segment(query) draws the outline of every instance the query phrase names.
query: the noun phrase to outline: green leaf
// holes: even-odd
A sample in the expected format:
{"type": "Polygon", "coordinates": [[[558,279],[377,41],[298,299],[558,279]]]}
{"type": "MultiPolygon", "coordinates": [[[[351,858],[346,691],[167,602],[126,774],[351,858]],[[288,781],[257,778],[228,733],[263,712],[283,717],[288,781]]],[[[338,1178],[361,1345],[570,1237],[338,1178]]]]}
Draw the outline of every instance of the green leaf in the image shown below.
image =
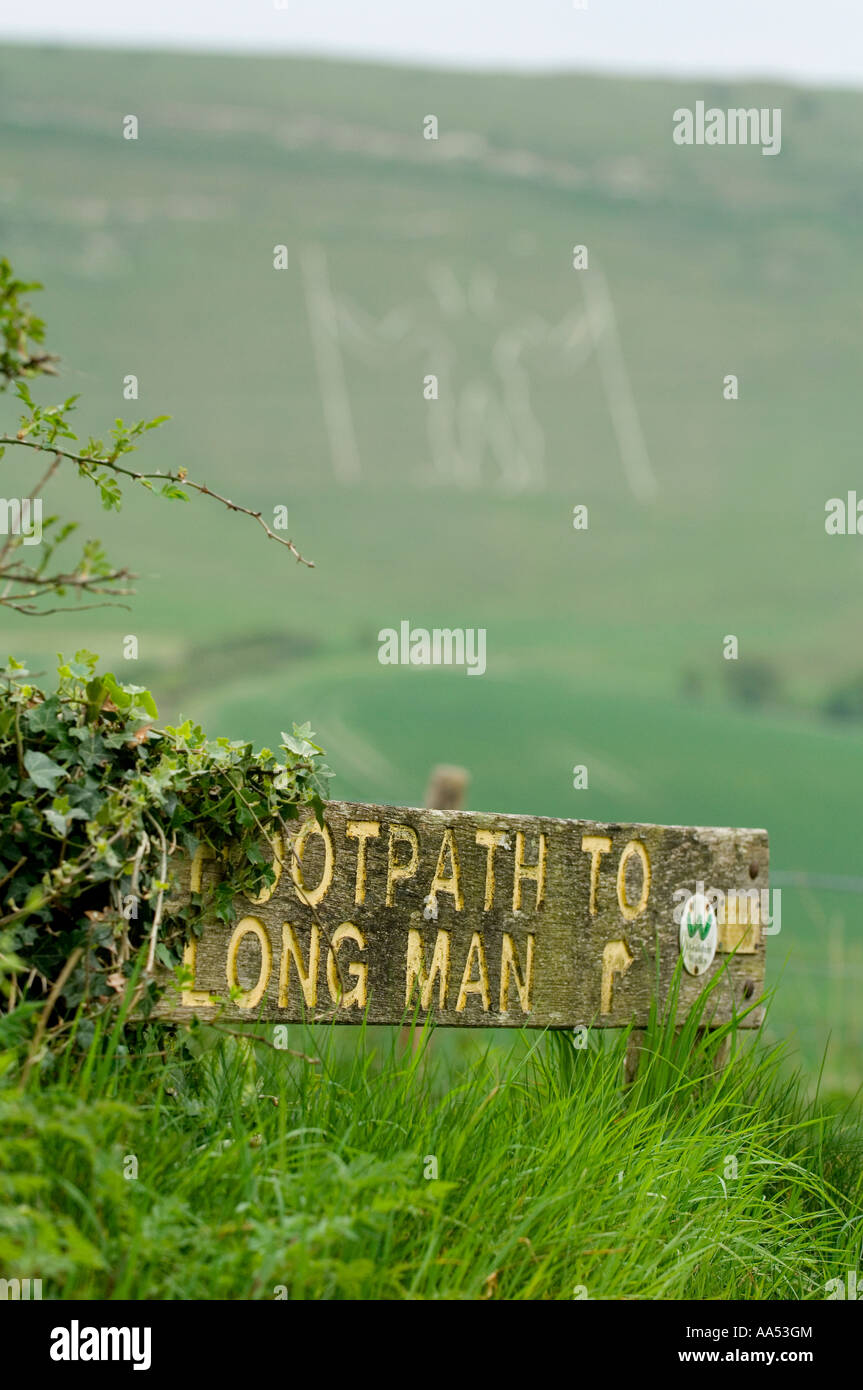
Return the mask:
{"type": "Polygon", "coordinates": [[[107,673],[102,677],[108,694],[119,711],[128,712],[134,708],[142,711],[148,716],[154,719],[158,717],[158,710],[152,695],[147,689],[133,685],[121,685],[112,673],[107,673]]]}
{"type": "Polygon", "coordinates": [[[65,813],[52,809],[45,810],[45,818],[62,838],[67,835],[70,822],[76,819],[87,820],[87,813],[79,808],[73,808],[65,813]]]}
{"type": "Polygon", "coordinates": [[[24,911],[29,912],[33,911],[41,907],[45,900],[45,892],[41,885],[36,885],[30,889],[24,903],[24,911]]]}
{"type": "Polygon", "coordinates": [[[45,754],[31,750],[24,754],[24,765],[30,778],[37,787],[49,790],[53,792],[58,781],[66,776],[66,770],[55,762],[45,754]]]}

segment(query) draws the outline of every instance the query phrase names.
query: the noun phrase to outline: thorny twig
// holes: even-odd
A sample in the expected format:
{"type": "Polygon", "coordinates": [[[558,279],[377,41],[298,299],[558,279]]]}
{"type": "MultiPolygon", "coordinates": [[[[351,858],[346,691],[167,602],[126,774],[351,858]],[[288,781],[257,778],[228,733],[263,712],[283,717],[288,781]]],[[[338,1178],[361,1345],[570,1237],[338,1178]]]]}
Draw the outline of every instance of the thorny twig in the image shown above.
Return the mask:
{"type": "Polygon", "coordinates": [[[236,503],[215,491],[206,484],[199,483],[187,477],[184,472],[160,472],[146,473],[124,467],[111,457],[103,458],[74,453],[32,440],[20,439],[14,436],[4,435],[0,437],[0,445],[15,445],[55,454],[57,459],[63,458],[85,467],[97,466],[106,468],[117,474],[139,482],[152,480],[176,483],[222,503],[227,509],[249,516],[259,524],[269,538],[288,549],[298,562],[310,568],[314,568],[314,563],[303,556],[290,539],[279,535],[270,528],[263,518],[262,513],[236,503]]]}

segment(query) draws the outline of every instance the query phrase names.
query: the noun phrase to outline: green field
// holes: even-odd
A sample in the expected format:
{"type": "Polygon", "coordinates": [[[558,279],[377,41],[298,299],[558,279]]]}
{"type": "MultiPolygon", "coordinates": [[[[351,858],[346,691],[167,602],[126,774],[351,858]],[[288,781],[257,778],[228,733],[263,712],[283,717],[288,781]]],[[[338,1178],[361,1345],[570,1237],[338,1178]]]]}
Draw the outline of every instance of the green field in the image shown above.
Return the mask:
{"type": "MultiPolygon", "coordinates": [[[[819,710],[830,691],[863,668],[858,639],[863,548],[824,532],[824,504],[859,481],[857,346],[863,285],[859,129],[863,95],[732,84],[435,73],[312,61],[7,48],[0,58],[0,247],[22,275],[46,282],[40,306],[65,365],[62,392],[81,391],[83,425],[101,434],[114,415],[173,415],[146,447],[152,467],[182,466],[253,508],[289,505],[292,537],[317,566],[305,571],[242,520],[203,503],[170,506],[149,498],[108,519],[70,479],[58,491],[67,508],[141,576],[133,610],[2,621],[2,646],[47,671],[55,651],[90,646],[126,679],[151,684],[165,715],[192,714],[213,732],[273,742],[292,720],[311,719],[338,774],[334,794],[395,803],[419,802],[432,764],[455,760],[471,770],[471,807],[580,817],[768,827],[773,868],[859,877],[860,726],[828,723],[819,710]],[[586,309],[584,276],[605,275],[655,487],[646,501],[618,444],[619,412],[596,350],[579,354],[586,309]],[[757,149],[680,149],[671,143],[671,112],[702,97],[720,106],[782,105],[783,153],[765,160],[757,149]],[[377,632],[406,618],[419,625],[487,628],[488,674],[379,666],[377,632]],[[324,252],[333,291],[355,307],[339,361],[353,436],[354,477],[331,446],[333,367],[321,367],[311,324],[307,269],[324,252]],[[428,413],[451,405],[422,399],[427,372],[439,372],[465,411],[491,403],[515,433],[478,454],[478,471],[431,450],[428,413]],[[724,635],[740,638],[739,663],[769,663],[777,690],[755,709],[732,702],[724,635]],[[506,368],[511,333],[521,333],[520,375],[506,368]],[[590,247],[591,272],[570,268],[574,243],[590,247]],[[590,530],[572,530],[573,504],[590,506],[590,530]],[[139,663],[122,661],[122,636],[139,637],[139,663]],[[421,138],[426,113],[439,116],[439,145],[421,138]],[[589,766],[590,790],[572,790],[572,765],[589,766]],[[722,400],[725,374],[739,375],[740,400],[722,400]],[[121,138],[126,113],[140,117],[139,140],[121,138]],[[139,376],[140,400],[122,399],[126,375],[139,376]],[[276,244],[289,246],[289,270],[272,269],[276,244]]],[[[770,942],[771,1032],[797,1046],[812,1077],[830,1040],[825,1081],[849,1093],[863,1081],[863,930],[857,895],[785,890],[782,932],[770,942]]],[[[4,493],[27,490],[27,463],[4,460],[4,493]]]]}

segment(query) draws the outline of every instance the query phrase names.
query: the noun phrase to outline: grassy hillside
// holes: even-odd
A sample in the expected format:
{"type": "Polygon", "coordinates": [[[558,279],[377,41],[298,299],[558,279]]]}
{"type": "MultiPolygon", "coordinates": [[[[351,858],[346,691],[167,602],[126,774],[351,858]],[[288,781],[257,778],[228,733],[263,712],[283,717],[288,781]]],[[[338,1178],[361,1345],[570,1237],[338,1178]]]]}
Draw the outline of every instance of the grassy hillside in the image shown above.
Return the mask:
{"type": "MultiPolygon", "coordinates": [[[[774,867],[859,876],[859,729],[824,725],[816,711],[828,690],[863,667],[858,632],[863,543],[824,535],[824,502],[859,483],[858,341],[863,281],[861,242],[863,95],[753,85],[438,73],[297,60],[8,48],[0,58],[0,247],[22,273],[47,282],[41,307],[67,364],[63,388],[84,393],[83,422],[99,432],[114,415],[172,413],[172,422],[148,444],[153,466],[184,466],[265,512],[288,504],[293,537],[318,567],[300,571],[239,518],[151,501],[109,521],[68,485],[73,511],[142,576],[134,610],[2,622],[1,644],[45,670],[54,651],[86,645],[156,690],[166,713],[195,713],[215,732],[272,740],[291,719],[311,718],[338,772],[339,794],[416,803],[431,763],[458,759],[471,769],[474,807],[615,818],[768,826],[774,867]],[[695,102],[783,107],[783,152],[768,160],[756,149],[680,149],[671,142],[672,111],[695,102]],[[406,617],[418,625],[487,628],[489,674],[379,667],[376,633],[406,617]],[[777,701],[750,714],[729,704],[723,636],[739,636],[740,663],[767,661],[778,676],[777,701]],[[613,309],[625,372],[597,347],[587,276],[609,289],[599,317],[613,309]],[[335,356],[315,304],[323,267],[343,314],[335,356]],[[649,460],[618,443],[631,391],[649,460]],[[471,419],[492,430],[472,472],[471,419]],[[140,663],[122,663],[122,636],[139,636],[140,663]],[[572,791],[572,764],[589,765],[590,791],[572,791]],[[441,421],[455,421],[454,448],[433,446],[441,421]],[[590,272],[570,268],[573,244],[589,246],[590,272]],[[572,530],[573,504],[590,506],[590,530],[572,530]],[[441,400],[423,399],[423,376],[440,375],[441,400]],[[722,400],[725,374],[739,375],[740,400],[722,400]],[[139,402],[122,400],[126,375],[140,378],[139,402]],[[289,270],[273,270],[274,245],[289,246],[289,270]],[[126,114],[140,120],[138,141],[121,138],[126,114]],[[428,113],[439,118],[440,140],[421,138],[428,113]]],[[[772,971],[788,960],[771,1019],[815,1064],[833,1026],[832,1082],[859,1084],[863,934],[856,898],[787,893],[772,971]]],[[[26,490],[26,465],[3,463],[5,495],[26,490]]]]}

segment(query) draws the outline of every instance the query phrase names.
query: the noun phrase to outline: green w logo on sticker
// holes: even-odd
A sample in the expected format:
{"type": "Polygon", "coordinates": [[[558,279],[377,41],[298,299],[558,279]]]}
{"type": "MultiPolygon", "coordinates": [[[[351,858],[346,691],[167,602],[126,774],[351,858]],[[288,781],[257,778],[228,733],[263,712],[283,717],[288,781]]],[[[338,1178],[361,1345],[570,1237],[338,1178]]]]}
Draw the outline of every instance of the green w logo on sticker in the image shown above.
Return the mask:
{"type": "Polygon", "coordinates": [[[689,974],[698,975],[704,973],[713,962],[718,942],[718,928],[715,907],[704,894],[697,893],[690,896],[683,907],[680,923],[679,943],[684,967],[689,974]]]}
{"type": "Polygon", "coordinates": [[[688,931],[690,938],[695,936],[697,931],[702,941],[706,940],[707,936],[711,929],[712,923],[708,914],[702,912],[700,921],[694,913],[692,918],[688,923],[688,931]]]}

